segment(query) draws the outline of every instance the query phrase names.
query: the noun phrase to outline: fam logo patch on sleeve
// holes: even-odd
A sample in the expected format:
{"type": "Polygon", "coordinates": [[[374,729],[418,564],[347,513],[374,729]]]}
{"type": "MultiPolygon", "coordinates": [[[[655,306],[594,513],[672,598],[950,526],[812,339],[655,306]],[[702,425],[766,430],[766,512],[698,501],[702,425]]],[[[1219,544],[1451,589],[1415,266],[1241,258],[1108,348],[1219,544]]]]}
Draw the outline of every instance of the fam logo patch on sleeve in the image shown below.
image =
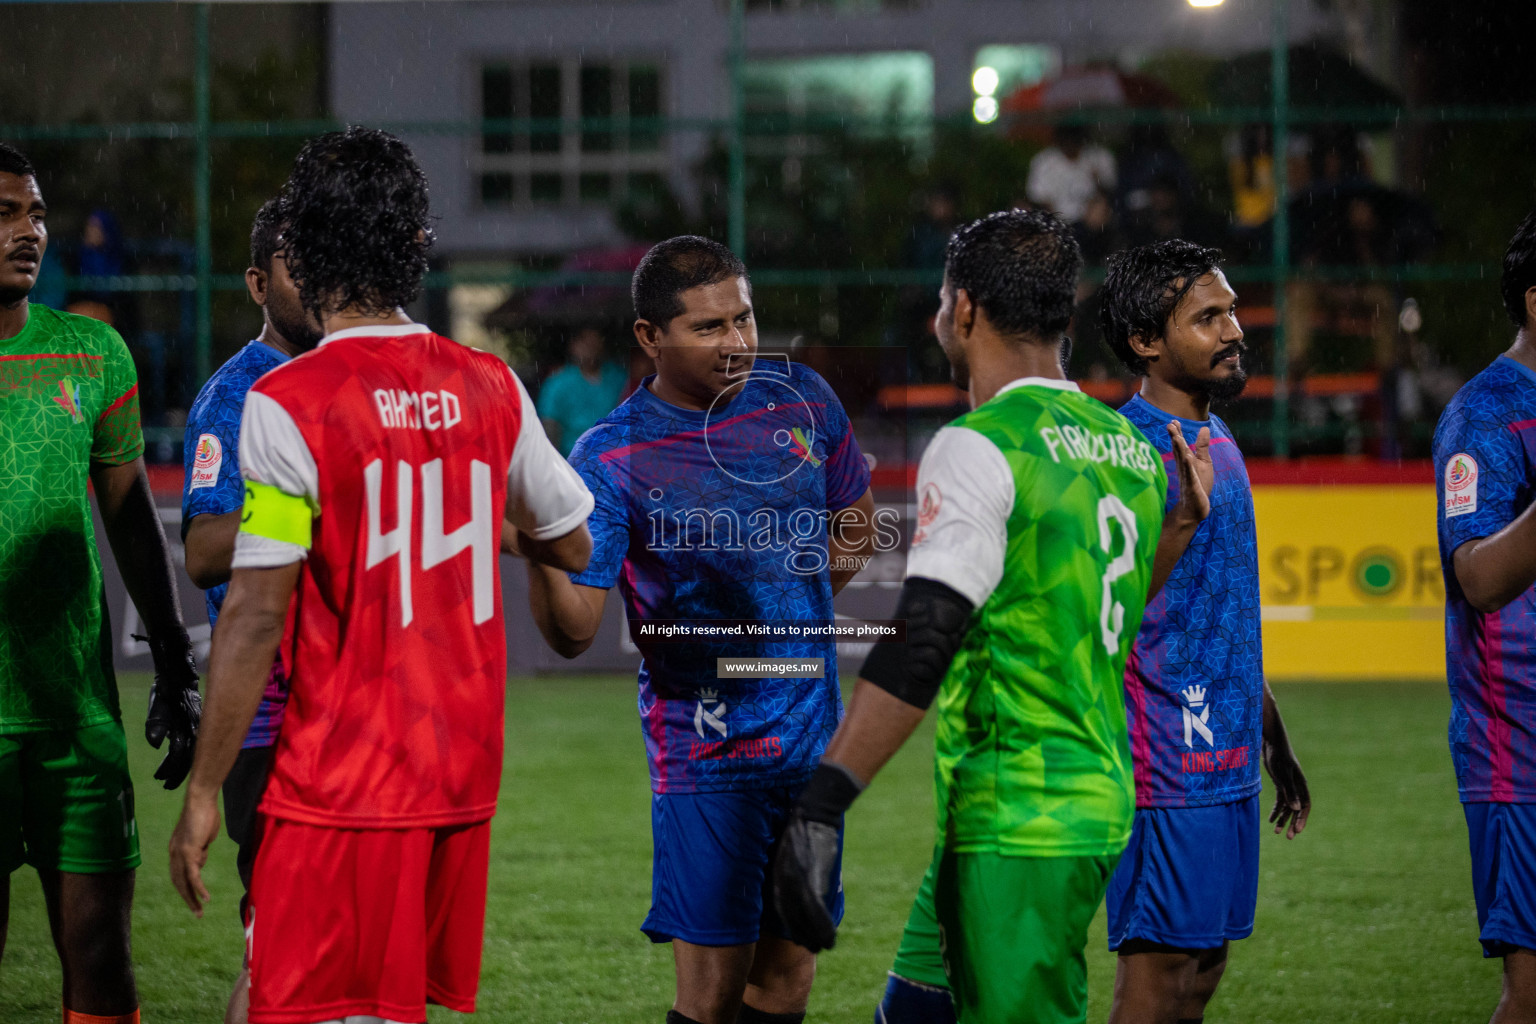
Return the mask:
{"type": "Polygon", "coordinates": [[[1447,518],[1476,512],[1477,508],[1479,467],[1475,459],[1467,453],[1457,453],[1450,458],[1445,467],[1444,492],[1444,514],[1447,518]]]}
{"type": "Polygon", "coordinates": [[[211,433],[204,433],[200,435],[196,448],[189,490],[212,487],[216,485],[222,463],[222,446],[218,437],[211,433]]]}

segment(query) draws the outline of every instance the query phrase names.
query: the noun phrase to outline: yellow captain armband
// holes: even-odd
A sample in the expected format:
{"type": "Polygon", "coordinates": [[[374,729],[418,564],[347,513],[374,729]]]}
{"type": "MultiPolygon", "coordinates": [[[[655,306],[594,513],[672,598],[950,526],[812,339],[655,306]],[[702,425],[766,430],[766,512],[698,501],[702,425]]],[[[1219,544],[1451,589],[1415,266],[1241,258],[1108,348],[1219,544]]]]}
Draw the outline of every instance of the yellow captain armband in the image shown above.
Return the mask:
{"type": "Polygon", "coordinates": [[[313,510],[307,499],[288,494],[273,486],[247,479],[244,483],[244,498],[240,526],[241,532],[300,546],[307,550],[311,547],[313,510]]]}

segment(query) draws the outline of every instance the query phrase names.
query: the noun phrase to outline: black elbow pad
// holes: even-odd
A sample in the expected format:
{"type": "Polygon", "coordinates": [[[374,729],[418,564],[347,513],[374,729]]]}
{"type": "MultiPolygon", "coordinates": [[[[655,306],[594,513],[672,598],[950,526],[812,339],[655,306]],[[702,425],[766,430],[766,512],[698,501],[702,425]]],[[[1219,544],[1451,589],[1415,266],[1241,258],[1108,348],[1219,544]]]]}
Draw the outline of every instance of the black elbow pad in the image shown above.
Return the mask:
{"type": "Polygon", "coordinates": [[[945,584],[926,578],[907,578],[900,595],[894,618],[906,621],[906,638],[904,642],[891,640],[878,642],[864,663],[860,676],[906,703],[925,709],[932,703],[958,649],[974,606],[967,598],[945,584]]]}

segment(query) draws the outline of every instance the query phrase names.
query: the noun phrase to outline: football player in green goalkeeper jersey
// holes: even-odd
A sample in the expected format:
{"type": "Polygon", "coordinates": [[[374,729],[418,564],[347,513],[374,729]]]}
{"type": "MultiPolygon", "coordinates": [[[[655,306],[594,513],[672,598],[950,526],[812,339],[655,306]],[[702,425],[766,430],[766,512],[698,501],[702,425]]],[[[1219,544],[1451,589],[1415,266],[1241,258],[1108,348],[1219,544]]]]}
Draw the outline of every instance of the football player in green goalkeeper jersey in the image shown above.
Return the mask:
{"type": "MultiPolygon", "coordinates": [[[[1130,833],[1135,802],[1121,677],[1154,577],[1168,482],[1161,458],[1129,421],[1064,380],[1057,354],[1073,305],[1081,258],[1068,227],[1049,213],[1010,210],[961,227],[950,242],[937,324],[939,339],[973,408],[937,434],[918,468],[919,520],[895,617],[906,622],[905,641],[877,644],[863,667],[847,713],[793,814],[775,864],[775,896],[793,938],[814,949],[831,945],[836,936],[822,899],[833,886],[836,826],[845,810],[914,729],[937,696],[936,766],[937,837],[932,876],[944,970],[959,1019],[966,1024],[1084,1021],[1086,1013],[1086,932],[1130,833]]],[[[1192,506],[1209,487],[1195,485],[1197,455],[1175,436],[1176,459],[1192,506]]]]}
{"type": "Polygon", "coordinates": [[[199,709],[191,647],[180,614],[166,544],[145,471],[134,365],[123,340],[107,324],[28,303],[47,241],[44,204],[34,169],[21,153],[0,143],[0,953],[4,948],[11,873],[30,862],[41,878],[55,943],[62,961],[64,1020],[135,1022],[139,1018],[128,936],[135,871],[140,861],[126,744],[111,661],[112,646],[86,483],[93,487],[105,531],[128,590],[147,627],[157,672],[145,734],[155,747],[170,739],[170,749],[156,776],[172,789],[189,771],[199,709]]]}

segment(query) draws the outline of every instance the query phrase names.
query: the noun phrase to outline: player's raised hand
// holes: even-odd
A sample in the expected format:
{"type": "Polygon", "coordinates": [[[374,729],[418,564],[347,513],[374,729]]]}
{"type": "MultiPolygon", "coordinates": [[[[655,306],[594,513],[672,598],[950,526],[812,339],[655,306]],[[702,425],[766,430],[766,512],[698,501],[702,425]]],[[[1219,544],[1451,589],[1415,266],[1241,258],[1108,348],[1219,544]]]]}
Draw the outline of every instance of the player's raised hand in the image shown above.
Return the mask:
{"type": "Polygon", "coordinates": [[[1306,778],[1288,742],[1275,743],[1266,738],[1263,744],[1262,757],[1276,790],[1276,801],[1269,818],[1277,835],[1283,831],[1288,839],[1293,839],[1304,830],[1310,811],[1310,797],[1306,778]]]}
{"type": "Polygon", "coordinates": [[[211,899],[202,879],[201,871],[207,860],[208,849],[218,832],[220,821],[216,795],[201,796],[189,791],[183,811],[173,832],[169,845],[171,880],[177,891],[196,916],[203,916],[203,905],[211,899]]]}
{"type": "Polygon", "coordinates": [[[834,946],[836,937],[836,927],[827,908],[839,846],[838,830],[835,825],[806,819],[798,809],[791,816],[783,835],[773,867],[773,890],[775,906],[791,940],[815,953],[834,946]]]}
{"type": "Polygon", "coordinates": [[[155,671],[145,728],[146,740],[158,750],[169,739],[169,747],[153,778],[162,781],[167,790],[175,789],[184,781],[191,768],[197,732],[201,721],[202,703],[197,687],[199,679],[190,642],[184,630],[171,637],[153,637],[148,639],[155,671]]]}
{"type": "Polygon", "coordinates": [[[1209,450],[1210,428],[1201,428],[1192,451],[1184,436],[1178,421],[1170,421],[1166,426],[1173,445],[1173,452],[1179,480],[1179,496],[1174,512],[1189,522],[1202,522],[1210,513],[1210,497],[1214,484],[1214,466],[1209,450]]]}

